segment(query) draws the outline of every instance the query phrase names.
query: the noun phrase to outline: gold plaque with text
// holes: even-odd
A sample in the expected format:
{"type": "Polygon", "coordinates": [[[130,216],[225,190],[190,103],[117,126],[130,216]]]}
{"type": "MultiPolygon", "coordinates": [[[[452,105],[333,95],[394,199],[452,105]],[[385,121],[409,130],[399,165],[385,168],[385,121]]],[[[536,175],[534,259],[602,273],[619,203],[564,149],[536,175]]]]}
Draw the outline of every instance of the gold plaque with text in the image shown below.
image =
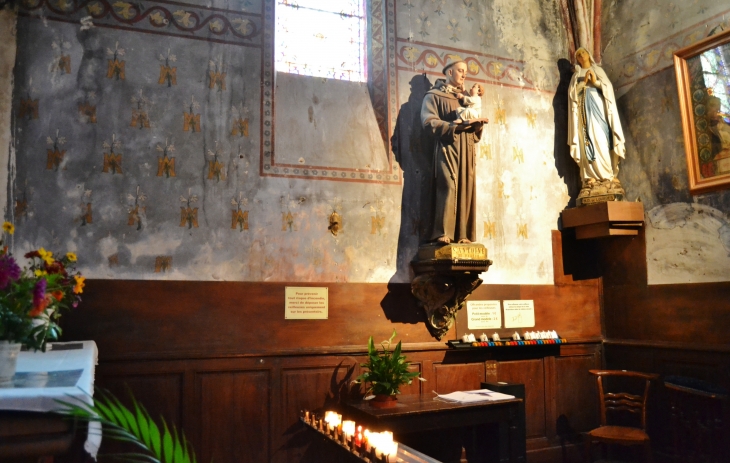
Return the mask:
{"type": "Polygon", "coordinates": [[[446,260],[487,260],[487,250],[484,245],[477,243],[470,244],[458,244],[422,246],[419,250],[419,259],[423,260],[427,259],[446,260]]]}

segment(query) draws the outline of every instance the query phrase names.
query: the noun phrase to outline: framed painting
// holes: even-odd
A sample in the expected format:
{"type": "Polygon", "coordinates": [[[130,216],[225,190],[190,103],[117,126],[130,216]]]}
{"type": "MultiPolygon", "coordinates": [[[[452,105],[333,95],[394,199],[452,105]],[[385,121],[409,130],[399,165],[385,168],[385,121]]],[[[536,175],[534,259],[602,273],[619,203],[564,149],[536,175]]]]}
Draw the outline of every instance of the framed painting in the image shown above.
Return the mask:
{"type": "Polygon", "coordinates": [[[730,187],[730,29],[674,52],[674,61],[679,97],[690,189],[691,194],[699,194],[730,187]]]}

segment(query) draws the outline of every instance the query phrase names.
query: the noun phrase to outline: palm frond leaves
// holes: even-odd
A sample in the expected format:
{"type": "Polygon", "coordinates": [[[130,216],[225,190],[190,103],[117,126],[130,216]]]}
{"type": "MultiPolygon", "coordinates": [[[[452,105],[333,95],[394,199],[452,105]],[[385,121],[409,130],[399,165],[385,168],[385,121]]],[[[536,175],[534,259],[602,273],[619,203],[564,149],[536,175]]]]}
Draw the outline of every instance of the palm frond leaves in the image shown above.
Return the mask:
{"type": "Polygon", "coordinates": [[[103,428],[103,437],[132,444],[138,448],[138,452],[105,455],[109,457],[128,462],[153,463],[196,463],[196,458],[192,447],[182,432],[178,433],[174,426],[170,429],[164,419],[160,416],[160,426],[154,421],[144,407],[132,397],[132,409],[128,408],[124,405],[112,394],[107,391],[97,389],[93,398],[93,406],[83,402],[74,403],[57,401],[66,408],[59,413],[87,422],[100,422],[103,428]]]}

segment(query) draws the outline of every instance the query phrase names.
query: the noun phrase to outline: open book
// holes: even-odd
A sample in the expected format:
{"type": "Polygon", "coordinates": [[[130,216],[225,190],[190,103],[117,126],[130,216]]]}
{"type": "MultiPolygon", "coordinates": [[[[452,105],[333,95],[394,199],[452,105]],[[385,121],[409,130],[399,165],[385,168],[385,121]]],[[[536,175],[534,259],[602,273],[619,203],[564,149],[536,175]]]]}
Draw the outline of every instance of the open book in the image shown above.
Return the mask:
{"type": "Polygon", "coordinates": [[[515,398],[514,396],[497,392],[491,391],[487,389],[478,389],[480,390],[464,391],[458,391],[447,394],[437,394],[436,400],[441,400],[446,402],[459,403],[467,403],[487,401],[495,401],[515,398]]]}

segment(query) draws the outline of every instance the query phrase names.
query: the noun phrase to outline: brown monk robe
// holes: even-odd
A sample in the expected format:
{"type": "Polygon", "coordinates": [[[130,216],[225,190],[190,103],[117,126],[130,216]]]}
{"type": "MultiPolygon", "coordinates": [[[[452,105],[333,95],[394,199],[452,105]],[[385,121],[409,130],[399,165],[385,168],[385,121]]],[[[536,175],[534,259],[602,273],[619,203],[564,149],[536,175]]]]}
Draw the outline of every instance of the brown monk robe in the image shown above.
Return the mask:
{"type": "Polygon", "coordinates": [[[468,243],[476,241],[476,190],[475,183],[476,143],[480,140],[483,124],[479,122],[469,125],[455,124],[456,111],[461,105],[454,92],[464,92],[463,85],[466,74],[466,65],[463,61],[447,64],[444,70],[447,80],[439,79],[424,98],[421,111],[421,123],[434,134],[435,213],[430,240],[446,244],[452,242],[468,243]]]}

